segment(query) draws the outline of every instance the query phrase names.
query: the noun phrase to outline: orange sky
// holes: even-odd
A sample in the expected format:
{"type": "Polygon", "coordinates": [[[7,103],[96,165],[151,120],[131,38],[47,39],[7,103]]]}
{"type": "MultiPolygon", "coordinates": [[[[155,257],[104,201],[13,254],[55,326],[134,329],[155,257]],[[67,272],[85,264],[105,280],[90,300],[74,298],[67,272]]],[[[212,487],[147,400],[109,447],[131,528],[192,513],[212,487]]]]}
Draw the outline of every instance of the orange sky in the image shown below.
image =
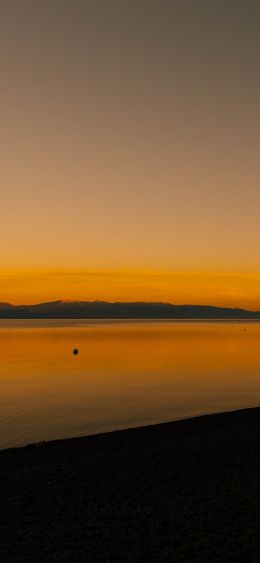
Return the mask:
{"type": "Polygon", "coordinates": [[[190,272],[148,271],[119,270],[111,271],[105,270],[103,271],[40,271],[6,272],[2,274],[0,282],[0,291],[5,301],[15,304],[23,303],[28,304],[59,299],[85,300],[134,301],[140,300],[147,301],[165,301],[179,304],[184,303],[211,304],[235,307],[238,306],[254,310],[259,307],[260,299],[260,274],[190,272]]]}
{"type": "Polygon", "coordinates": [[[202,0],[195,2],[142,0],[103,2],[77,0],[73,2],[44,1],[23,3],[16,0],[2,7],[0,26],[0,57],[1,79],[0,104],[1,129],[0,174],[0,302],[25,303],[56,299],[160,300],[245,306],[260,309],[259,215],[260,81],[259,2],[236,0],[213,2],[202,0]]]}

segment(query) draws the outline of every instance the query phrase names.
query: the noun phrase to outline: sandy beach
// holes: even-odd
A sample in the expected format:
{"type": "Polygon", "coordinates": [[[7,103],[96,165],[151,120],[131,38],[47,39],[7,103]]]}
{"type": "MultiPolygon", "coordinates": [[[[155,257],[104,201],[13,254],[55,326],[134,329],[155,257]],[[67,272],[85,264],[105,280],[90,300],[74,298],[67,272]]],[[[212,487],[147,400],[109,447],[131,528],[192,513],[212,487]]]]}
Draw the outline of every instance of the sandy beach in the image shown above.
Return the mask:
{"type": "Polygon", "coordinates": [[[1,530],[0,559],[2,563],[26,561],[48,562],[121,562],[158,561],[194,563],[225,562],[260,562],[260,409],[256,408],[99,435],[39,444],[0,452],[1,489],[1,530]]]}

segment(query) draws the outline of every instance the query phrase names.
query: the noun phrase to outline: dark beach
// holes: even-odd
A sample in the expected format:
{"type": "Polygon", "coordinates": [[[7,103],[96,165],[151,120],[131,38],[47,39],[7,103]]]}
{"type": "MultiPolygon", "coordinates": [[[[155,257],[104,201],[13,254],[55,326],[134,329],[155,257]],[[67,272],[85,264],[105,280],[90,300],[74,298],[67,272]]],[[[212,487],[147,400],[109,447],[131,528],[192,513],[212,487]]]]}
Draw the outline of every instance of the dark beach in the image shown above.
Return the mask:
{"type": "Polygon", "coordinates": [[[93,436],[39,444],[0,452],[1,490],[1,528],[0,563],[25,561],[44,562],[128,562],[155,561],[193,563],[227,562],[242,563],[260,561],[260,408],[251,409],[93,436]]]}

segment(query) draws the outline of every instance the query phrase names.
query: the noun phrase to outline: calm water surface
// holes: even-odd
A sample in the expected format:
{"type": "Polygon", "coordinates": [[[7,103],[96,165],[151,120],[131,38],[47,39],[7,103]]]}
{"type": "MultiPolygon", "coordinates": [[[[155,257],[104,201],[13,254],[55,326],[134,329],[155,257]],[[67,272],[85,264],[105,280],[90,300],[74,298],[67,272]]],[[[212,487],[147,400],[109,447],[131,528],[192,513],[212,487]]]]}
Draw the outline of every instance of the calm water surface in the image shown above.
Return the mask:
{"type": "Polygon", "coordinates": [[[254,322],[104,321],[4,321],[0,322],[0,448],[21,445],[37,441],[88,434],[182,418],[201,414],[260,405],[260,322],[254,322]],[[78,357],[71,354],[74,347],[80,348],[78,357]]]}

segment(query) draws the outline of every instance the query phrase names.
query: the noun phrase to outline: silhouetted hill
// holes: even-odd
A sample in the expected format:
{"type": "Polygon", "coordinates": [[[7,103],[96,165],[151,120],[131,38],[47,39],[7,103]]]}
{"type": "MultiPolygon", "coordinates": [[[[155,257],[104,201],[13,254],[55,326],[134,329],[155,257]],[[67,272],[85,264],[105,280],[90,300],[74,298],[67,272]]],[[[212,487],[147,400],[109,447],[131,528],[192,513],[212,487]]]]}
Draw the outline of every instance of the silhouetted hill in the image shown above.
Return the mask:
{"type": "Polygon", "coordinates": [[[104,318],[121,319],[126,318],[139,319],[143,318],[152,319],[255,319],[260,319],[260,311],[255,312],[236,308],[235,309],[201,305],[176,305],[167,303],[153,302],[117,302],[113,303],[98,301],[89,302],[67,301],[56,301],[32,305],[22,305],[16,306],[4,303],[0,303],[0,318],[66,318],[104,318]]]}

